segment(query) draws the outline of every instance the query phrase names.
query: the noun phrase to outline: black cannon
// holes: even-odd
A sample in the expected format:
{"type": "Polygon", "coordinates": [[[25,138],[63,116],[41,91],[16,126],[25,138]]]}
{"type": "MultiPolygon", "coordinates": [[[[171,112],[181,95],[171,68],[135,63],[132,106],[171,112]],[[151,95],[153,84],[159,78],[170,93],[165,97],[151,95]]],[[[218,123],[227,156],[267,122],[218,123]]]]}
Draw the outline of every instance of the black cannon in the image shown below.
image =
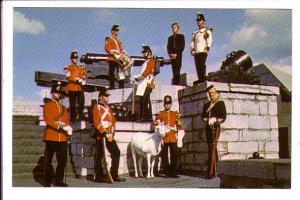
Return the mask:
{"type": "Polygon", "coordinates": [[[219,70],[215,72],[211,72],[206,76],[206,80],[211,81],[223,82],[232,83],[256,84],[257,84],[261,83],[260,82],[259,76],[250,70],[253,64],[251,58],[245,51],[241,50],[237,50],[239,51],[233,51],[227,55],[221,66],[219,70]]]}

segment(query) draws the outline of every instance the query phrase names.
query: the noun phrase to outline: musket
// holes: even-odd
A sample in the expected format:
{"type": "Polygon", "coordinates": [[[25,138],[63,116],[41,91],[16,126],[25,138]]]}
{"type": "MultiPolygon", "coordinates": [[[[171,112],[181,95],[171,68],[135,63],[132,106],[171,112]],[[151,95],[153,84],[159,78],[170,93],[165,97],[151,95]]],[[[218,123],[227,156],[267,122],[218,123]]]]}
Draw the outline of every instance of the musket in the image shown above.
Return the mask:
{"type": "Polygon", "coordinates": [[[218,126],[217,128],[215,124],[211,126],[212,130],[212,142],[213,142],[211,155],[210,170],[210,174],[209,174],[210,176],[215,175],[216,171],[216,153],[217,153],[216,151],[218,136],[220,132],[220,128],[218,126]]]}
{"type": "Polygon", "coordinates": [[[104,135],[102,138],[103,146],[102,144],[103,150],[103,162],[107,175],[107,179],[108,183],[112,183],[114,182],[110,172],[108,168],[108,166],[106,158],[106,140],[104,135]]]}
{"type": "Polygon", "coordinates": [[[131,111],[132,117],[135,113],[135,81],[133,80],[132,96],[132,107],[131,111]]]}

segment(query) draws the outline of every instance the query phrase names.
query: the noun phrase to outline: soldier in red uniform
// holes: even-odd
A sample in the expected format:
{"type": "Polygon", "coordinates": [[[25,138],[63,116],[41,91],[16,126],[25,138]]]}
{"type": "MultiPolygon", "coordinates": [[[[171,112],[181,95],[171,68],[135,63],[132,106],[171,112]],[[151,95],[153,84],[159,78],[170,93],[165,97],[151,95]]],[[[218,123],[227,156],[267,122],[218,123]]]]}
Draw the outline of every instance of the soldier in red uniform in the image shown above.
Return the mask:
{"type": "Polygon", "coordinates": [[[84,94],[83,86],[85,85],[86,81],[86,72],[84,68],[78,65],[77,64],[78,54],[76,51],[72,52],[70,57],[72,63],[65,68],[66,76],[68,83],[66,87],[66,91],[68,92],[69,100],[70,112],[71,122],[75,122],[77,120],[81,120],[83,117],[83,113],[85,101],[84,94]]]}
{"type": "Polygon", "coordinates": [[[143,94],[137,94],[137,96],[141,96],[140,105],[140,113],[141,121],[150,122],[148,121],[152,122],[153,121],[152,116],[152,108],[151,104],[150,95],[152,91],[155,87],[155,81],[154,77],[155,67],[155,61],[153,57],[152,56],[152,52],[150,47],[146,45],[143,46],[143,50],[142,52],[146,61],[143,63],[141,72],[137,75],[133,76],[134,80],[138,80],[136,81],[142,80],[139,85],[137,90],[139,90],[139,87],[144,87],[145,85],[145,89],[143,94]]]}
{"type": "Polygon", "coordinates": [[[178,130],[182,130],[182,125],[179,113],[175,111],[170,110],[172,105],[172,100],[171,96],[167,95],[164,98],[164,104],[165,110],[161,111],[156,115],[155,124],[157,124],[162,123],[165,127],[166,136],[163,138],[162,153],[162,162],[164,166],[164,170],[166,173],[167,177],[178,178],[179,178],[178,171],[177,173],[178,153],[177,142],[178,138],[177,133],[178,135],[178,130]],[[168,150],[170,150],[170,161],[169,163],[168,154],[168,150]]]}
{"type": "Polygon", "coordinates": [[[118,176],[118,172],[120,156],[120,151],[114,138],[115,130],[115,125],[116,121],[111,109],[108,105],[108,95],[106,87],[100,90],[98,97],[98,104],[95,104],[93,108],[93,121],[94,127],[97,129],[96,144],[94,169],[95,171],[95,182],[107,182],[107,180],[104,176],[103,172],[101,159],[102,159],[104,154],[103,149],[103,142],[102,138],[105,137],[107,150],[109,151],[111,158],[111,165],[110,172],[114,181],[119,182],[125,181],[125,179],[118,176]]]}
{"type": "Polygon", "coordinates": [[[209,179],[215,177],[216,173],[216,163],[218,159],[217,144],[220,134],[220,124],[224,122],[226,119],[226,115],[227,115],[224,101],[219,100],[218,95],[218,93],[214,85],[212,85],[208,87],[206,91],[208,92],[210,99],[209,103],[204,104],[203,109],[201,116],[201,117],[203,121],[206,125],[206,134],[208,146],[208,157],[207,178],[209,179]]]}
{"type": "Polygon", "coordinates": [[[60,83],[57,84],[54,84],[51,90],[52,100],[44,105],[43,114],[44,119],[46,123],[46,127],[44,132],[45,152],[44,174],[45,182],[45,187],[50,187],[52,182],[52,160],[54,153],[56,153],[57,165],[55,175],[55,180],[54,184],[57,186],[64,187],[69,186],[63,182],[64,172],[67,160],[67,145],[68,137],[72,135],[72,128],[68,125],[70,125],[67,113],[67,110],[59,101],[62,95],[60,83]]]}
{"type": "MultiPolygon", "coordinates": [[[[119,55],[120,55],[123,50],[122,42],[118,39],[119,25],[113,25],[111,29],[111,35],[110,37],[106,37],[105,42],[105,50],[108,54],[108,61],[107,59],[109,66],[109,73],[110,89],[115,89],[115,71],[116,69],[119,73],[119,65],[115,58],[119,55]]],[[[124,80],[122,79],[123,80],[119,80],[119,88],[124,88],[124,80]]]]}

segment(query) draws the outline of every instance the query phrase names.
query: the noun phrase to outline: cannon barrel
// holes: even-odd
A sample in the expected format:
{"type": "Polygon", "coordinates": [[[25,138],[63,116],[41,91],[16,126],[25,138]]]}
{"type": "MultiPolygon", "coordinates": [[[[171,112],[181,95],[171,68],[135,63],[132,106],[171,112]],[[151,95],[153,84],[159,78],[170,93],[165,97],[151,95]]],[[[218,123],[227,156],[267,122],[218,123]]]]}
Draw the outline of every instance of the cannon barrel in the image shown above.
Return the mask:
{"type": "MultiPolygon", "coordinates": [[[[89,64],[98,63],[102,61],[107,61],[108,57],[108,55],[106,54],[88,53],[85,54],[80,57],[80,62],[82,63],[89,64]]],[[[133,65],[136,66],[140,66],[145,62],[145,58],[141,56],[131,56],[131,57],[134,61],[133,65]]],[[[160,66],[162,66],[166,64],[170,64],[170,60],[169,59],[165,59],[162,57],[153,56],[155,60],[156,60],[159,62],[160,66]]]]}
{"type": "Polygon", "coordinates": [[[237,66],[242,69],[240,70],[246,71],[250,68],[251,68],[253,63],[251,58],[246,52],[242,50],[237,50],[239,51],[232,51],[231,53],[227,54],[226,59],[223,61],[221,66],[220,69],[225,69],[229,67],[229,68],[233,66],[237,66]]]}
{"type": "Polygon", "coordinates": [[[259,78],[257,74],[253,73],[249,70],[252,66],[253,65],[251,57],[244,51],[243,50],[239,50],[237,51],[233,51],[227,55],[220,68],[220,70],[213,72],[208,73],[207,77],[206,75],[206,80],[213,81],[232,83],[258,84],[260,82],[259,78]]]}

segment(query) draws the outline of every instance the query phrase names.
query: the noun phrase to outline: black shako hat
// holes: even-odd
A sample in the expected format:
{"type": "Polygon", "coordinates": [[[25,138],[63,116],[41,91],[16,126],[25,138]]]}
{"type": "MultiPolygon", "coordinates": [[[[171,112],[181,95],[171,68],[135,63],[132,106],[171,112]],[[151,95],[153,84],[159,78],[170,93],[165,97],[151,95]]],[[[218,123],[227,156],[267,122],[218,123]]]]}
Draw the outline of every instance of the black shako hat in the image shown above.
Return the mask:
{"type": "Polygon", "coordinates": [[[73,51],[72,53],[71,51],[70,59],[77,59],[78,57],[78,52],[77,51],[73,51]]]}
{"type": "Polygon", "coordinates": [[[106,96],[106,97],[110,96],[110,94],[106,92],[108,91],[107,88],[103,87],[101,87],[99,91],[98,97],[101,96],[106,96]]]}
{"type": "Polygon", "coordinates": [[[142,53],[147,52],[151,52],[152,54],[151,48],[147,45],[142,45],[142,49],[143,47],[142,53]]]}
{"type": "Polygon", "coordinates": [[[119,26],[120,25],[116,24],[112,26],[111,31],[116,30],[114,31],[119,31],[119,26]]]}
{"type": "Polygon", "coordinates": [[[216,89],[217,88],[213,85],[209,85],[211,86],[207,87],[206,92],[208,92],[212,89],[216,89]]]}
{"type": "Polygon", "coordinates": [[[64,93],[63,89],[61,85],[61,82],[58,82],[53,84],[51,89],[51,93],[56,93],[63,94],[64,93]]]}
{"type": "Polygon", "coordinates": [[[168,104],[172,104],[172,97],[170,95],[166,95],[164,98],[164,105],[168,104]]]}
{"type": "Polygon", "coordinates": [[[205,15],[199,12],[197,12],[196,22],[197,21],[201,21],[202,20],[206,21],[204,16],[205,15]]]}

